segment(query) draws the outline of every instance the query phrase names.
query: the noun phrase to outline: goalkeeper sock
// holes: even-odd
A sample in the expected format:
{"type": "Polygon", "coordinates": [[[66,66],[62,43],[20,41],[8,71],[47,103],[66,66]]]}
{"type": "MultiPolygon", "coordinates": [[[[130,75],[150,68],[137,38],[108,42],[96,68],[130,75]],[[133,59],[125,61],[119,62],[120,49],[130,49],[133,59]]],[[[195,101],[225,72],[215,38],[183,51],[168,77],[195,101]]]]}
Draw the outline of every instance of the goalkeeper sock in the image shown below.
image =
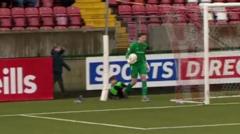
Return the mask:
{"type": "Polygon", "coordinates": [[[148,92],[147,83],[146,81],[142,81],[142,95],[145,96],[146,96],[148,92]]]}
{"type": "Polygon", "coordinates": [[[132,84],[130,82],[126,88],[125,92],[128,93],[130,93],[132,89],[132,84]]]}

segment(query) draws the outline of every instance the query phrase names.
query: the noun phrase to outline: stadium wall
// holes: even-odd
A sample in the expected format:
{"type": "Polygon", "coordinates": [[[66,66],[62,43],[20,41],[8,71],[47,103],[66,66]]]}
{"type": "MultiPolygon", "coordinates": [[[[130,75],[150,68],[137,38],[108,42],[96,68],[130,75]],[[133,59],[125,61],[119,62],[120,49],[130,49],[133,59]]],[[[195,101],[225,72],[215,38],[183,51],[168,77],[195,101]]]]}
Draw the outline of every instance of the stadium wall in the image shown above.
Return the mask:
{"type": "MultiPolygon", "coordinates": [[[[64,55],[71,56],[94,55],[98,55],[103,52],[102,47],[102,36],[104,33],[104,29],[82,29],[80,30],[75,30],[53,31],[48,31],[50,32],[42,31],[33,31],[11,32],[4,32],[0,33],[0,50],[2,50],[0,54],[0,58],[5,58],[26,57],[30,57],[49,56],[51,50],[54,46],[58,45],[62,46],[66,48],[66,54],[64,55]]],[[[115,46],[115,34],[113,30],[110,30],[109,34],[110,38],[110,49],[115,46]]]]}

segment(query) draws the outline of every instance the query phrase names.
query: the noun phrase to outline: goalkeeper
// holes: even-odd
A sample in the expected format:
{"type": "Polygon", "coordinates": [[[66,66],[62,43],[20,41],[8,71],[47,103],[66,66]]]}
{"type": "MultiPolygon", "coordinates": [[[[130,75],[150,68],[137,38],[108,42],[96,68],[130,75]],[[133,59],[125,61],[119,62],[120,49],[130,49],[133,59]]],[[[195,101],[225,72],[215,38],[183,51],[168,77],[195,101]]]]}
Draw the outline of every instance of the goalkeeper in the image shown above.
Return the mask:
{"type": "Polygon", "coordinates": [[[124,91],[124,90],[126,87],[126,86],[123,82],[117,81],[116,77],[114,76],[113,76],[109,78],[109,81],[111,85],[109,97],[112,99],[118,99],[127,98],[127,95],[124,91]]]}
{"type": "Polygon", "coordinates": [[[150,101],[150,100],[147,95],[148,94],[147,81],[147,73],[149,68],[147,63],[145,53],[148,46],[146,42],[147,38],[147,35],[143,33],[141,33],[138,35],[138,39],[137,42],[135,42],[131,43],[126,54],[126,58],[128,59],[130,54],[135,53],[137,56],[137,60],[135,63],[131,63],[129,62],[131,69],[131,77],[132,77],[131,81],[128,85],[125,91],[125,92],[129,93],[134,85],[136,84],[138,75],[140,75],[142,83],[142,101],[145,102],[150,101]]]}

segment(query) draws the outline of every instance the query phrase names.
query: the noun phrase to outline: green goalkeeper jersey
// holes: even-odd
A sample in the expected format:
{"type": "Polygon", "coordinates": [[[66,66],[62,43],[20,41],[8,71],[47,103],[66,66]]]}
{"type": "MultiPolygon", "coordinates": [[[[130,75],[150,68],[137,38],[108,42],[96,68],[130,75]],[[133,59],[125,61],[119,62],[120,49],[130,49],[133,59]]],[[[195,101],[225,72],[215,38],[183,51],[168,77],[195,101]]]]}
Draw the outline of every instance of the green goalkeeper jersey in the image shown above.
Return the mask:
{"type": "Polygon", "coordinates": [[[145,63],[146,62],[146,58],[145,53],[148,46],[147,43],[142,43],[134,42],[132,43],[131,43],[129,48],[128,49],[127,53],[126,54],[126,58],[128,58],[130,54],[135,53],[137,56],[137,62],[135,64],[141,63],[145,63]]]}

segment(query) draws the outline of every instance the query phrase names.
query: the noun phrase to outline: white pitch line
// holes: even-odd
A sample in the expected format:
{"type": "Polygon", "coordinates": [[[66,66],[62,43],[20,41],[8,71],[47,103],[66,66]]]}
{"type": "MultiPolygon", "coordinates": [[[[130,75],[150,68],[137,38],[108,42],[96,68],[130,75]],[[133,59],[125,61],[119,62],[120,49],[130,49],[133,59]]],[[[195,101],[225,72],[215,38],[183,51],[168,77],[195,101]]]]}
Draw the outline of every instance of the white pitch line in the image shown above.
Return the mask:
{"type": "MultiPolygon", "coordinates": [[[[199,104],[196,104],[192,105],[177,105],[169,106],[153,107],[140,107],[124,108],[108,109],[91,110],[86,110],[72,111],[68,111],[52,112],[47,112],[31,113],[24,113],[14,114],[10,114],[0,115],[0,117],[9,117],[23,115],[23,114],[26,115],[45,115],[58,114],[62,114],[79,113],[83,113],[100,112],[104,112],[121,111],[128,111],[139,110],[143,110],[160,109],[164,109],[181,108],[188,108],[195,107],[204,106],[206,105],[199,104]]],[[[218,103],[207,105],[205,106],[217,106],[234,105],[239,105],[240,103],[240,102],[233,102],[231,103],[218,103]]]]}
{"type": "Polygon", "coordinates": [[[212,124],[200,125],[196,125],[182,126],[176,126],[162,127],[158,127],[146,128],[146,130],[164,130],[173,129],[177,129],[192,128],[199,128],[214,127],[229,126],[240,126],[240,123],[225,123],[223,124],[212,124]]]}
{"type": "Polygon", "coordinates": [[[148,128],[136,127],[128,126],[113,124],[101,123],[85,121],[74,120],[58,118],[50,117],[37,116],[31,115],[26,115],[22,114],[18,116],[33,118],[40,119],[51,120],[67,122],[76,123],[92,125],[104,126],[109,127],[122,128],[126,129],[141,130],[147,131],[154,130],[161,130],[178,129],[194,128],[198,128],[215,127],[232,126],[240,126],[240,123],[231,123],[217,124],[213,124],[197,125],[182,126],[178,126],[162,127],[154,127],[148,128]]]}
{"type": "Polygon", "coordinates": [[[124,108],[108,109],[92,110],[85,110],[75,111],[71,111],[55,112],[51,112],[35,113],[31,113],[27,115],[45,115],[60,114],[76,113],[85,113],[100,112],[107,112],[122,111],[126,111],[141,110],[146,110],[161,109],[179,108],[185,108],[192,107],[201,106],[199,105],[181,105],[177,106],[170,106],[154,107],[140,107],[124,108]]]}
{"type": "Polygon", "coordinates": [[[58,114],[62,114],[79,113],[83,113],[100,112],[105,112],[120,111],[124,111],[141,110],[146,110],[157,109],[161,109],[178,108],[192,107],[201,106],[199,105],[181,105],[177,106],[170,106],[154,107],[140,107],[124,108],[108,109],[91,110],[84,110],[72,111],[68,111],[52,112],[47,112],[31,113],[26,113],[12,114],[0,115],[0,117],[7,117],[23,115],[23,114],[26,115],[47,115],[58,114]]]}
{"type": "Polygon", "coordinates": [[[141,130],[145,130],[145,128],[137,127],[128,126],[120,125],[113,124],[101,123],[94,122],[84,121],[75,120],[65,119],[60,118],[46,117],[41,116],[27,115],[23,114],[18,116],[33,118],[40,119],[53,120],[58,121],[69,122],[76,123],[85,124],[92,125],[105,126],[109,127],[122,128],[128,129],[141,130]]]}

